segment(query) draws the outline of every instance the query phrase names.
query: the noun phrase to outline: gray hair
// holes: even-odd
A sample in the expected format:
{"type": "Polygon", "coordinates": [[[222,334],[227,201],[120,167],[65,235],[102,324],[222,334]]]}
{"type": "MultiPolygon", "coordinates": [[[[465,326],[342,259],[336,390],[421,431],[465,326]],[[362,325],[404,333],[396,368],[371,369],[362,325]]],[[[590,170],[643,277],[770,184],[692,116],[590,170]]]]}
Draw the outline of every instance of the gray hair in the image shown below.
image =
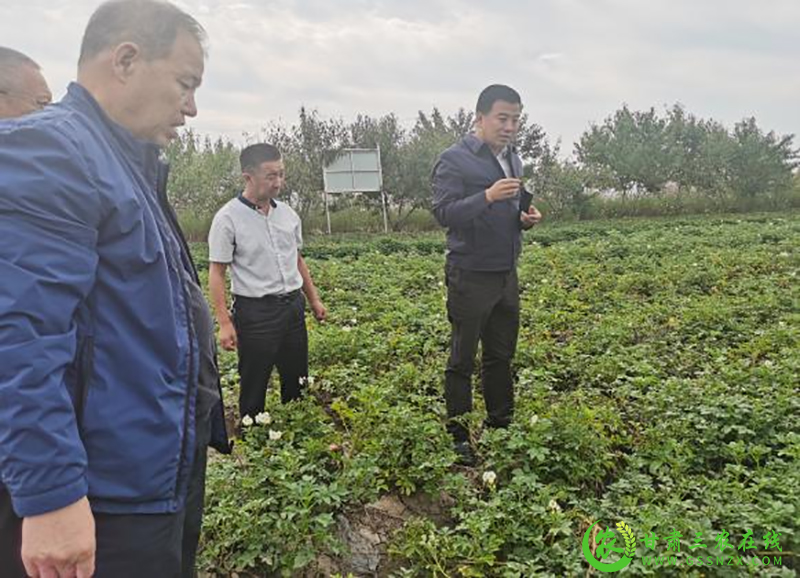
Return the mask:
{"type": "Polygon", "coordinates": [[[7,47],[0,46],[0,90],[5,91],[11,90],[14,85],[18,70],[22,67],[30,67],[36,70],[40,70],[40,66],[32,59],[23,53],[7,47]]]}
{"type": "Polygon", "coordinates": [[[124,42],[132,42],[138,45],[147,61],[165,57],[169,54],[180,29],[189,32],[203,47],[207,35],[202,26],[191,16],[169,2],[158,0],[111,0],[100,5],[90,19],[83,37],[79,60],[79,65],[106,49],[114,47],[124,42]]]}

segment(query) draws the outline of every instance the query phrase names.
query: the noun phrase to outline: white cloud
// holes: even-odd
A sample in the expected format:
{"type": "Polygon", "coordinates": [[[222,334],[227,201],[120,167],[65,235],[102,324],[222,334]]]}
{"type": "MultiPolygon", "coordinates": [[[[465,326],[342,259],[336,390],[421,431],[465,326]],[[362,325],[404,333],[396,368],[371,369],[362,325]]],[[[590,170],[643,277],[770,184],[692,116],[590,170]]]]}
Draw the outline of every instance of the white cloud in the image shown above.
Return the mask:
{"type": "MultiPolygon", "coordinates": [[[[471,108],[481,88],[492,82],[505,82],[520,90],[529,115],[553,137],[562,136],[567,151],[591,121],[599,122],[625,102],[638,109],[683,103],[690,112],[731,124],[753,114],[763,128],[781,133],[800,133],[800,110],[795,104],[800,91],[800,77],[794,73],[800,52],[795,33],[800,25],[800,3],[793,0],[771,0],[763,4],[744,0],[651,0],[547,0],[535,3],[501,0],[489,3],[479,0],[287,0],[227,3],[223,0],[187,0],[179,4],[204,23],[210,36],[210,56],[198,101],[201,113],[191,123],[197,130],[240,140],[242,131],[253,133],[271,121],[293,122],[301,105],[318,109],[322,116],[352,118],[358,113],[379,114],[393,112],[410,124],[419,110],[471,108]]],[[[33,0],[0,7],[0,37],[3,43],[25,51],[40,62],[57,96],[73,76],[83,27],[97,3],[87,0],[66,2],[33,0]]]]}
{"type": "Polygon", "coordinates": [[[564,55],[561,53],[545,53],[538,56],[538,60],[544,62],[553,61],[561,59],[564,55]]]}

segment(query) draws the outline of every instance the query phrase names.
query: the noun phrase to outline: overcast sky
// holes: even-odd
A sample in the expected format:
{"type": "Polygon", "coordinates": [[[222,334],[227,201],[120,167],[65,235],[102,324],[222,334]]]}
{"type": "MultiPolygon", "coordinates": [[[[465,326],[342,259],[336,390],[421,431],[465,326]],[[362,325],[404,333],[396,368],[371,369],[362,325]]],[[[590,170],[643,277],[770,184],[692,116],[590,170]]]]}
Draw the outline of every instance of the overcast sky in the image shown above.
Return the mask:
{"type": "MultiPolygon", "coordinates": [[[[300,105],[317,109],[322,116],[352,120],[357,113],[376,115],[395,112],[406,127],[412,124],[418,110],[429,111],[436,106],[445,113],[473,107],[478,93],[487,83],[506,83],[518,89],[531,119],[542,126],[551,139],[561,138],[566,153],[591,122],[600,122],[625,103],[636,109],[663,108],[678,102],[700,117],[714,118],[729,127],[746,116],[755,116],[762,128],[784,134],[800,134],[800,0],[545,0],[528,2],[508,0],[189,0],[177,3],[205,25],[211,42],[204,83],[198,93],[199,115],[189,123],[200,132],[242,141],[242,132],[255,133],[270,121],[295,122],[300,105]]],[[[74,77],[80,41],[87,20],[98,3],[93,0],[0,0],[0,43],[25,52],[39,62],[57,98],[74,77]]]]}

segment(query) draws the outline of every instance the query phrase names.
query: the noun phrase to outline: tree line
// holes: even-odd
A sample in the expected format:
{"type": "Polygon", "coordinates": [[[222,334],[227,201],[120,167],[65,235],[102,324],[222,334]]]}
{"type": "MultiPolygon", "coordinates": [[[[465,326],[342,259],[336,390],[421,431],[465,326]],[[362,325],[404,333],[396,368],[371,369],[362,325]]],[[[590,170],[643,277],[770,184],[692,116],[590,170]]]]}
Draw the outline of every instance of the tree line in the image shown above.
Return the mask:
{"type": "MultiPolygon", "coordinates": [[[[752,117],[741,120],[731,130],[715,120],[698,118],[677,104],[660,114],[654,108],[638,112],[624,105],[601,123],[591,124],[575,144],[572,156],[562,155],[560,142],[551,143],[542,127],[523,117],[516,145],[524,164],[528,186],[553,218],[590,218],[598,203],[677,202],[691,198],[705,208],[728,209],[736,205],[765,209],[800,205],[800,183],[795,172],[800,163],[800,155],[793,145],[793,136],[764,131],[752,117]]],[[[384,187],[391,205],[390,219],[393,230],[401,230],[411,215],[430,207],[430,172],[439,153],[471,130],[475,114],[463,109],[446,116],[435,108],[429,113],[420,111],[412,127],[404,128],[394,113],[381,116],[358,115],[352,122],[323,118],[317,110],[300,109],[297,121],[288,126],[273,122],[247,138],[247,142],[270,141],[283,151],[287,172],[286,196],[304,219],[322,207],[323,167],[345,148],[381,148],[384,187]]],[[[181,218],[197,222],[188,229],[204,228],[216,210],[241,189],[237,147],[229,141],[209,138],[187,129],[165,151],[171,166],[169,194],[181,218]]],[[[380,198],[367,195],[358,202],[378,207],[380,198]]]]}

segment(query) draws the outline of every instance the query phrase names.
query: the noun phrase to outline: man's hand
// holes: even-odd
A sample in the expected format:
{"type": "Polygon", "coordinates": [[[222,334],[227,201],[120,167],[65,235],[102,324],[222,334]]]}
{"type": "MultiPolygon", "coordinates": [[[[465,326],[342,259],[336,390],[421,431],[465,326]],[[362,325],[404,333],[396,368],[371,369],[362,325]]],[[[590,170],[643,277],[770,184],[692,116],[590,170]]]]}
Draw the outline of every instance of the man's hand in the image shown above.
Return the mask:
{"type": "Polygon", "coordinates": [[[529,229],[540,222],[542,218],[541,213],[537,210],[535,206],[531,205],[527,213],[521,212],[520,217],[523,229],[529,229]]]}
{"type": "Polygon", "coordinates": [[[327,310],[322,301],[318,299],[308,303],[316,320],[320,322],[326,321],[327,314],[327,310]]]}
{"type": "Polygon", "coordinates": [[[515,178],[505,178],[497,181],[488,189],[485,190],[485,195],[488,202],[492,203],[503,200],[509,199],[515,196],[522,184],[520,180],[515,178]]]}
{"type": "Polygon", "coordinates": [[[22,559],[27,574],[34,578],[66,577],[89,578],[93,575],[95,568],[95,523],[88,501],[85,497],[64,508],[43,514],[24,518],[22,525],[22,559]]]}
{"type": "Polygon", "coordinates": [[[231,321],[228,321],[221,324],[218,333],[220,345],[224,350],[229,351],[235,350],[237,346],[237,338],[235,328],[231,321]]]}

